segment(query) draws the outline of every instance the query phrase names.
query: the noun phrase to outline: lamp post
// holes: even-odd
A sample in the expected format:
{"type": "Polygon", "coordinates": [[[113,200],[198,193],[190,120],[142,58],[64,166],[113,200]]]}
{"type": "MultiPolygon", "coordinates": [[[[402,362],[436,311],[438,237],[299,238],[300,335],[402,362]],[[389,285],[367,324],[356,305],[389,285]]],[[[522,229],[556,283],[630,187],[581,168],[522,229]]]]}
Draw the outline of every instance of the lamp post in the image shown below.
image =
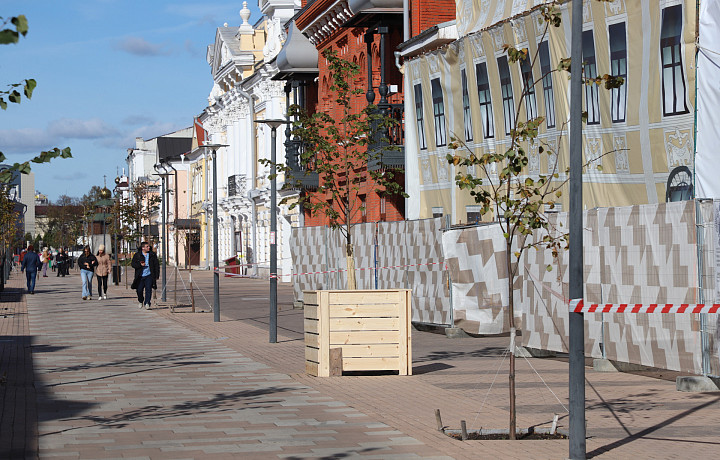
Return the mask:
{"type": "Polygon", "coordinates": [[[277,196],[276,183],[276,148],[277,128],[282,125],[289,122],[283,119],[266,119],[264,120],[255,120],[256,123],[262,123],[268,125],[271,129],[271,169],[270,173],[271,181],[271,208],[270,231],[270,308],[269,331],[269,343],[277,343],[277,235],[277,220],[276,215],[277,211],[276,194],[277,196]]]}
{"type": "Polygon", "coordinates": [[[167,197],[166,188],[166,179],[171,173],[167,168],[167,164],[163,159],[161,162],[154,165],[154,168],[162,180],[161,191],[162,195],[161,206],[161,220],[162,230],[161,239],[162,261],[162,268],[161,272],[162,284],[162,289],[161,298],[164,303],[166,300],[166,270],[167,260],[166,215],[166,201],[167,197]]]}
{"type": "Polygon", "coordinates": [[[214,322],[220,322],[219,281],[219,275],[218,271],[219,263],[218,234],[217,201],[217,166],[216,155],[217,149],[229,146],[224,144],[212,144],[208,143],[200,147],[210,149],[212,153],[213,199],[213,267],[214,295],[213,312],[214,322]]]}

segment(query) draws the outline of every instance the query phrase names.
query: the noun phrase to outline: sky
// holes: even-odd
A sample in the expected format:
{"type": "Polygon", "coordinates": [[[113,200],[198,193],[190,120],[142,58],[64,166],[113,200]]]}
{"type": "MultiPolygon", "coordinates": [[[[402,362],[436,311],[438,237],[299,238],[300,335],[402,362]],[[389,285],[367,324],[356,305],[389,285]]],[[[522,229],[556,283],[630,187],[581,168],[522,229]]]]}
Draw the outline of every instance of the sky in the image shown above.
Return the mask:
{"type": "MultiPolygon", "coordinates": [[[[86,0],[0,2],[0,15],[4,20],[23,13],[28,19],[29,31],[17,44],[0,45],[0,88],[33,77],[38,83],[30,101],[23,98],[21,104],[8,104],[8,109],[0,112],[0,149],[7,157],[6,163],[27,161],[45,149],[71,147],[73,158],[31,165],[35,176],[35,188],[54,202],[61,194],[80,198],[94,185],[113,187],[115,177],[126,168],[127,149],[134,147],[136,137],[149,139],[192,125],[193,117],[199,115],[206,106],[213,82],[206,56],[207,46],[214,42],[216,28],[224,25],[240,26],[242,1],[86,0]]],[[[252,12],[251,25],[260,17],[256,0],[249,0],[248,5],[252,12]]]]}

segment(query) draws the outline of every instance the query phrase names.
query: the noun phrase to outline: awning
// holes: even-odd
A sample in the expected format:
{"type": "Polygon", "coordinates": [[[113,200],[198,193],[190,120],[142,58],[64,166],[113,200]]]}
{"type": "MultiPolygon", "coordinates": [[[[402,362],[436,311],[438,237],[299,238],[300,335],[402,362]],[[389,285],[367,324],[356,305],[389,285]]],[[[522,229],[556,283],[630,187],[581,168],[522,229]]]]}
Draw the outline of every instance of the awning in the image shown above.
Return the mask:
{"type": "Polygon", "coordinates": [[[318,51],[314,45],[300,31],[293,20],[289,26],[288,36],[283,47],[277,56],[276,62],[279,72],[271,79],[276,80],[301,80],[315,77],[318,73],[318,51]]]}
{"type": "Polygon", "coordinates": [[[191,230],[200,229],[200,224],[198,219],[175,219],[175,228],[182,230],[191,230]]]}

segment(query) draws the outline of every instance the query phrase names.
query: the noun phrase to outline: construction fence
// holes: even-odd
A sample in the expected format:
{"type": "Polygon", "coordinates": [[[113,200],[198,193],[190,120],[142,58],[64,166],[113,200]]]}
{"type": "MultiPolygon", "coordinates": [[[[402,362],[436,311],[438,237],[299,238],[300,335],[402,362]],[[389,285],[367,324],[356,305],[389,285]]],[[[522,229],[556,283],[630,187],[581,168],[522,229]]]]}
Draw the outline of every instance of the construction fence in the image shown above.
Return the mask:
{"type": "MultiPolygon", "coordinates": [[[[442,218],[416,221],[360,224],[353,228],[358,284],[359,289],[409,288],[413,290],[413,322],[454,325],[474,334],[497,334],[509,331],[505,240],[498,224],[448,229],[442,218]]],[[[720,202],[704,200],[587,210],[584,214],[584,270],[586,303],[639,303],[682,304],[719,303],[720,249],[720,202]]],[[[585,348],[588,356],[698,374],[720,375],[716,342],[718,314],[671,313],[595,314],[585,313],[585,348]]],[[[549,250],[528,249],[523,253],[514,287],[516,325],[522,330],[522,345],[538,349],[566,352],[568,340],[568,251],[562,251],[556,259],[549,250]]],[[[293,228],[292,252],[296,298],[302,299],[302,291],[316,289],[344,289],[346,280],[344,246],[338,232],[322,227],[293,228]]],[[[567,232],[567,213],[556,213],[549,216],[558,234],[567,232]]]]}

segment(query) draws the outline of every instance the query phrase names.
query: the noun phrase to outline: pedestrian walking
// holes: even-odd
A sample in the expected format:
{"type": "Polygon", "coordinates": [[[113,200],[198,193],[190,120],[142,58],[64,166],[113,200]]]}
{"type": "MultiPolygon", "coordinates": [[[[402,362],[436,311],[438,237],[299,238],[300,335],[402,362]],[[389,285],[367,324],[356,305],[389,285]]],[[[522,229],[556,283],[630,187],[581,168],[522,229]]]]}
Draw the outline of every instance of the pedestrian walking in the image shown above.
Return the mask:
{"type": "Polygon", "coordinates": [[[34,294],[37,272],[42,265],[40,258],[36,252],[35,254],[33,245],[29,245],[24,255],[21,265],[21,272],[24,271],[26,275],[27,285],[27,290],[29,294],[34,294]]]}
{"type": "Polygon", "coordinates": [[[47,277],[47,270],[51,260],[52,260],[52,256],[49,251],[47,247],[45,247],[42,252],[41,256],[42,268],[42,275],[43,277],[47,277]]]}
{"type": "Polygon", "coordinates": [[[65,275],[65,268],[68,262],[68,257],[63,248],[60,248],[56,258],[57,272],[56,277],[62,276],[63,278],[65,275]]]}
{"type": "Polygon", "coordinates": [[[107,282],[111,267],[111,263],[110,256],[105,251],[105,246],[100,244],[96,257],[98,264],[95,270],[95,273],[97,277],[98,285],[98,300],[107,299],[107,282]]]}
{"type": "Polygon", "coordinates": [[[150,248],[150,244],[146,242],[142,242],[139,249],[133,257],[131,265],[135,270],[134,280],[131,287],[136,290],[140,310],[144,307],[149,310],[152,296],[152,290],[157,288],[156,281],[159,277],[159,264],[157,256],[150,248]]]}
{"type": "Polygon", "coordinates": [[[91,294],[92,288],[92,280],[95,268],[98,264],[97,258],[92,254],[90,248],[86,245],[83,250],[82,254],[78,259],[78,263],[82,280],[82,288],[83,300],[92,300],[91,294]]]}

